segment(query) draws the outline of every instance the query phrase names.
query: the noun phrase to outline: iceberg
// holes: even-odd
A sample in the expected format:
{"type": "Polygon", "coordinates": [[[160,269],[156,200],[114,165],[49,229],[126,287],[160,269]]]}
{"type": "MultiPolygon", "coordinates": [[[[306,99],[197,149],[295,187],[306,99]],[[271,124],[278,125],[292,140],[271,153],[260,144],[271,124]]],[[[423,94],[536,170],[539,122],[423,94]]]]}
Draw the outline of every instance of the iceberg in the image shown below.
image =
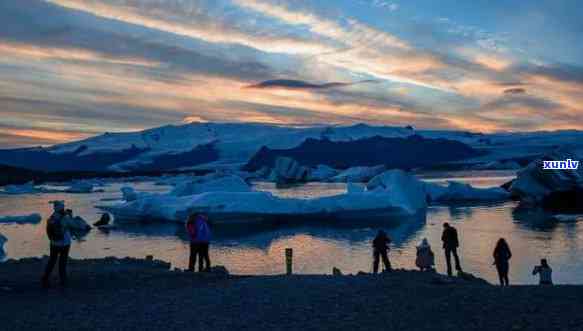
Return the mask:
{"type": "Polygon", "coordinates": [[[174,189],[170,193],[170,195],[179,196],[186,196],[198,194],[206,192],[219,192],[223,191],[230,192],[247,192],[252,191],[250,187],[241,177],[233,175],[228,175],[224,177],[214,178],[203,177],[196,180],[184,182],[176,185],[174,189]]]}
{"type": "Polygon", "coordinates": [[[310,169],[301,165],[293,159],[286,157],[278,157],[275,161],[275,165],[270,175],[269,179],[279,184],[288,184],[295,183],[306,182],[308,178],[310,173],[310,169]]]}
{"type": "Polygon", "coordinates": [[[326,165],[318,165],[317,167],[311,170],[308,177],[308,181],[320,181],[318,182],[326,181],[335,176],[338,175],[339,171],[326,165]]]}
{"type": "Polygon", "coordinates": [[[348,193],[334,196],[311,199],[298,199],[277,197],[267,192],[248,191],[244,192],[220,191],[181,196],[172,193],[146,196],[133,201],[111,206],[96,206],[112,214],[117,221],[140,221],[157,220],[177,222],[184,222],[189,213],[200,212],[208,213],[213,221],[226,222],[244,221],[251,219],[276,219],[282,217],[349,219],[354,219],[385,216],[388,214],[413,215],[423,211],[427,207],[422,183],[415,178],[403,172],[387,177],[385,185],[387,189],[363,190],[352,190],[348,193]]]}
{"type": "Polygon", "coordinates": [[[138,194],[133,187],[127,186],[125,186],[120,188],[123,198],[124,201],[129,202],[134,201],[138,199],[138,194]]]}
{"type": "Polygon", "coordinates": [[[376,192],[380,192],[391,195],[394,202],[395,203],[410,211],[426,208],[427,204],[425,186],[423,182],[414,176],[407,173],[401,170],[396,169],[394,170],[390,170],[376,176],[368,182],[366,187],[368,191],[376,192]]]}
{"type": "Polygon", "coordinates": [[[94,187],[94,186],[91,182],[85,181],[74,181],[68,188],[64,190],[64,192],[69,193],[93,193],[94,187]]]}
{"type": "Polygon", "coordinates": [[[352,167],[343,171],[339,174],[329,179],[333,182],[367,182],[376,176],[384,172],[387,168],[383,165],[378,165],[380,166],[368,167],[360,166],[356,167],[352,167]]]}
{"type": "Polygon", "coordinates": [[[444,186],[432,183],[425,183],[425,189],[427,193],[427,198],[429,202],[453,202],[484,201],[502,201],[510,199],[510,193],[500,187],[480,188],[476,188],[468,184],[453,181],[449,181],[447,186],[444,186]]]}
{"type": "Polygon", "coordinates": [[[5,254],[4,247],[3,247],[7,239],[5,236],[0,233],[0,258],[4,256],[5,254]]]}
{"type": "Polygon", "coordinates": [[[580,195],[583,190],[583,166],[579,165],[578,169],[543,169],[543,160],[548,161],[560,161],[569,159],[576,160],[580,160],[574,155],[565,151],[556,151],[530,163],[524,168],[518,172],[517,177],[510,186],[510,192],[514,195],[518,196],[523,202],[538,205],[544,204],[544,200],[557,193],[562,195],[559,200],[568,200],[572,198],[576,201],[581,198],[580,195]]]}
{"type": "MultiPolygon", "coordinates": [[[[401,195],[407,197],[421,194],[425,197],[423,200],[429,202],[457,202],[480,201],[501,201],[509,199],[510,195],[507,191],[499,187],[485,188],[475,188],[468,184],[450,181],[446,186],[425,182],[400,170],[391,170],[374,177],[367,185],[367,190],[383,190],[387,191],[398,190],[406,190],[413,191],[401,195]]],[[[417,200],[408,202],[415,207],[412,208],[417,208],[421,205],[416,205],[417,200]]]]}
{"type": "Polygon", "coordinates": [[[39,193],[40,191],[36,188],[35,187],[33,182],[32,181],[27,183],[19,185],[9,185],[5,186],[3,191],[2,192],[2,193],[7,194],[11,194],[15,195],[20,194],[24,194],[39,193]]]}
{"type": "Polygon", "coordinates": [[[0,216],[0,224],[12,223],[19,224],[36,224],[40,222],[42,218],[40,214],[36,213],[34,214],[19,216],[0,216]]]}
{"type": "Polygon", "coordinates": [[[79,233],[85,233],[91,230],[91,227],[86,220],[79,216],[74,216],[72,219],[71,223],[71,227],[74,232],[79,233]]]}
{"type": "Polygon", "coordinates": [[[561,214],[557,214],[552,216],[552,219],[556,221],[556,222],[565,223],[575,223],[581,221],[583,221],[583,215],[579,215],[561,214]]]}

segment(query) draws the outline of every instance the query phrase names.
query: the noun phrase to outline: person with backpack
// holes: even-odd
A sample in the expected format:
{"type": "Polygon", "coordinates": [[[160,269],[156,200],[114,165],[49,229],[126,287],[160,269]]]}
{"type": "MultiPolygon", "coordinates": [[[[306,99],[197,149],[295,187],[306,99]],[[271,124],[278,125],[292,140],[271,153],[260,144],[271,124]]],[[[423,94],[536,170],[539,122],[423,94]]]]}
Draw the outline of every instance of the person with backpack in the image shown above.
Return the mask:
{"type": "Polygon", "coordinates": [[[53,269],[58,259],[59,265],[59,277],[61,286],[66,286],[67,280],[67,274],[66,270],[72,237],[71,234],[71,219],[67,214],[64,203],[63,201],[53,201],[53,213],[47,221],[46,231],[50,242],[50,256],[44,273],[41,280],[43,288],[47,288],[50,287],[50,277],[53,269]]]}
{"type": "Polygon", "coordinates": [[[189,216],[186,224],[186,228],[190,239],[190,253],[188,271],[194,272],[197,258],[199,259],[198,270],[199,272],[206,271],[210,271],[211,264],[209,254],[209,247],[211,236],[210,228],[207,215],[202,214],[193,214],[189,216]]]}
{"type": "Polygon", "coordinates": [[[452,276],[451,259],[451,255],[453,255],[455,260],[455,267],[458,272],[462,272],[459,257],[457,251],[458,246],[459,248],[459,243],[457,230],[448,223],[446,221],[443,225],[444,231],[443,229],[442,236],[443,248],[445,252],[447,271],[448,276],[452,276]]]}
{"type": "Polygon", "coordinates": [[[377,234],[372,243],[373,249],[373,273],[377,275],[378,271],[380,262],[381,257],[383,262],[385,272],[386,271],[393,271],[388,257],[389,246],[392,240],[388,236],[385,231],[379,230],[377,234]]]}
{"type": "Polygon", "coordinates": [[[501,286],[509,286],[509,279],[508,275],[509,271],[509,260],[511,259],[512,255],[508,244],[504,238],[500,238],[497,243],[494,252],[493,251],[494,264],[496,267],[498,273],[501,286]]]}

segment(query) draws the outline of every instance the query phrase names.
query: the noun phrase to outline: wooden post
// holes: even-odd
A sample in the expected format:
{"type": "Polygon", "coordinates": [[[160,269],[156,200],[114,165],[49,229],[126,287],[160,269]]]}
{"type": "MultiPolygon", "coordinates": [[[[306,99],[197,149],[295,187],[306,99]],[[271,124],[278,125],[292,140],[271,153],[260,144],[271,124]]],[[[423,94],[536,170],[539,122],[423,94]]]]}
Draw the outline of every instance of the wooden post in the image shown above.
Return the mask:
{"type": "Polygon", "coordinates": [[[293,260],[293,249],[291,248],[286,248],[285,251],[286,270],[286,274],[290,275],[292,274],[293,260]]]}

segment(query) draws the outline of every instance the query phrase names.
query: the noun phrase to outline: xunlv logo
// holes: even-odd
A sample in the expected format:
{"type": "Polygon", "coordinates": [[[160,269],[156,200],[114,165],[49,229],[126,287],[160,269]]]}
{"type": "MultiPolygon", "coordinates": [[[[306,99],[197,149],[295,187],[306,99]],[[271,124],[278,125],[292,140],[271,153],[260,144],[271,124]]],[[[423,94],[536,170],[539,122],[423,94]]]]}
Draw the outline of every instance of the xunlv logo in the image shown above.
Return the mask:
{"type": "Polygon", "coordinates": [[[570,159],[566,159],[568,160],[556,161],[543,161],[543,169],[578,169],[579,163],[581,161],[574,161],[570,159]]]}

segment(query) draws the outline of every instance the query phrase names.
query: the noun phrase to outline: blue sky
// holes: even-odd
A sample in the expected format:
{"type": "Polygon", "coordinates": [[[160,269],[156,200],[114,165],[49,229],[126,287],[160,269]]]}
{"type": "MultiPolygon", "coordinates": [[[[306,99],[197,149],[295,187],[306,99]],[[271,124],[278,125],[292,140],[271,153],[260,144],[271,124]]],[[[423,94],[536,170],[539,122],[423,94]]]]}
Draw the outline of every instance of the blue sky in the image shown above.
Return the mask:
{"type": "Polygon", "coordinates": [[[202,121],[262,122],[293,125],[366,123],[495,132],[572,129],[583,129],[583,45],[579,41],[583,32],[583,6],[577,1],[438,1],[420,0],[398,1],[374,0],[304,1],[265,0],[0,0],[0,148],[53,144],[111,131],[130,131],[163,125],[202,121]]]}

